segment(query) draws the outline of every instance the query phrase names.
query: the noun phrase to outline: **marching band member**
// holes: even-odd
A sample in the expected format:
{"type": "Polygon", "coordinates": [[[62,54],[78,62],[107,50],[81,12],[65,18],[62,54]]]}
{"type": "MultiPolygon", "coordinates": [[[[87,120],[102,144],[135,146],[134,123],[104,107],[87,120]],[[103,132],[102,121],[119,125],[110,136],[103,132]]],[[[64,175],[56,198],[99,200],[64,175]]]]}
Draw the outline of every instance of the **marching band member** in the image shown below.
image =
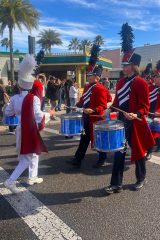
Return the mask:
{"type": "MultiPolygon", "coordinates": [[[[115,98],[112,106],[118,108],[128,113],[124,114],[119,112],[119,119],[123,122],[125,127],[126,139],[131,149],[131,161],[135,163],[135,172],[137,181],[134,186],[134,190],[138,190],[142,188],[145,182],[146,173],[145,158],[146,151],[154,145],[154,140],[152,134],[146,121],[145,116],[149,111],[149,93],[148,86],[144,79],[139,76],[139,70],[138,66],[140,65],[141,56],[137,54],[133,50],[127,53],[124,53],[122,64],[125,77],[119,80],[117,84],[115,98]],[[135,118],[141,118],[141,121],[135,118]]],[[[105,193],[110,194],[122,191],[122,185],[125,160],[126,150],[120,152],[116,152],[115,155],[113,165],[111,181],[109,186],[105,188],[105,193]]],[[[111,110],[106,110],[107,115],[111,110]]]]}
{"type": "MultiPolygon", "coordinates": [[[[103,116],[104,111],[107,107],[107,100],[110,96],[109,92],[105,87],[98,83],[99,80],[102,73],[102,69],[99,65],[99,67],[95,67],[95,69],[87,74],[87,78],[90,84],[86,84],[84,90],[83,94],[80,100],[77,104],[77,107],[85,109],[83,111],[83,118],[84,128],[85,134],[82,134],[81,137],[78,149],[77,150],[73,159],[73,160],[67,162],[70,164],[74,166],[79,168],[81,165],[82,160],[85,156],[87,149],[91,140],[92,144],[93,142],[93,123],[97,121],[103,120],[102,114],[103,116]],[[100,115],[98,116],[93,116],[95,115],[100,115]]],[[[106,158],[106,153],[100,152],[99,153],[99,159],[94,167],[100,167],[104,162],[106,158]]]]}
{"type": "MultiPolygon", "coordinates": [[[[160,60],[158,65],[157,63],[157,69],[155,73],[153,74],[154,82],[155,85],[151,84],[153,85],[149,87],[150,93],[150,112],[155,114],[149,116],[154,119],[155,117],[159,117],[160,113],[160,60]]],[[[158,132],[152,131],[152,133],[156,142],[157,147],[156,151],[159,151],[160,149],[160,141],[159,136],[160,138],[160,133],[158,132]]]]}
{"type": "MultiPolygon", "coordinates": [[[[158,64],[159,62],[157,64],[157,69],[155,73],[153,73],[152,69],[152,65],[150,62],[147,66],[144,72],[144,78],[147,82],[149,87],[149,94],[150,108],[149,112],[153,114],[149,114],[149,117],[152,119],[159,116],[156,115],[160,112],[160,85],[159,81],[160,71],[160,64],[158,64]]],[[[160,133],[156,132],[152,130],[152,134],[156,142],[157,147],[156,151],[159,151],[160,149],[160,138],[159,140],[160,133]]],[[[153,148],[152,148],[148,150],[146,156],[146,160],[147,160],[151,159],[152,155],[152,152],[153,148]]]]}
{"type": "Polygon", "coordinates": [[[16,181],[20,175],[24,172],[25,169],[29,168],[29,175],[28,184],[32,185],[35,183],[41,183],[43,180],[43,178],[37,178],[38,172],[38,167],[39,155],[43,152],[48,152],[39,133],[39,131],[43,129],[44,125],[44,116],[41,110],[41,106],[40,99],[36,96],[29,92],[32,88],[34,80],[33,76],[31,75],[36,65],[36,63],[33,56],[27,55],[23,60],[20,65],[18,76],[18,82],[21,92],[18,94],[12,97],[10,103],[7,107],[5,113],[8,116],[17,115],[19,120],[19,124],[16,130],[16,146],[18,153],[18,158],[19,162],[17,166],[9,178],[3,183],[7,188],[11,190],[12,193],[18,193],[19,191],[16,185],[16,181]]]}

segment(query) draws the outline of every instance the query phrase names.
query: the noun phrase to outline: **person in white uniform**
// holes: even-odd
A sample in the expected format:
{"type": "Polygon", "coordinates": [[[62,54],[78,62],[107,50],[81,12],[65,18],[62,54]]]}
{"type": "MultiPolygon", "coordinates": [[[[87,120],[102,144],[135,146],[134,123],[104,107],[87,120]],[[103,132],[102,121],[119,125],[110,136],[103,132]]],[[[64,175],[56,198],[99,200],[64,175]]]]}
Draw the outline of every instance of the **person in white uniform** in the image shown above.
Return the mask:
{"type": "MultiPolygon", "coordinates": [[[[18,158],[19,162],[17,166],[9,178],[3,183],[7,188],[11,190],[12,193],[18,193],[19,191],[16,185],[16,181],[19,177],[25,170],[25,169],[29,168],[29,172],[28,185],[32,185],[36,183],[43,183],[43,178],[38,178],[38,168],[39,156],[42,151],[46,152],[45,145],[39,147],[40,151],[36,149],[37,140],[43,143],[41,138],[40,140],[40,135],[36,135],[36,141],[32,142],[33,148],[31,149],[28,143],[28,146],[27,143],[28,133],[25,137],[24,135],[27,131],[26,127],[27,124],[33,124],[29,122],[34,122],[34,120],[36,124],[31,128],[27,128],[30,129],[37,128],[37,129],[34,129],[33,133],[29,132],[30,136],[34,135],[34,132],[37,131],[38,133],[38,125],[42,123],[44,119],[44,115],[41,110],[41,106],[40,99],[29,92],[32,88],[34,80],[32,73],[36,65],[36,62],[33,56],[27,55],[24,59],[20,65],[18,76],[18,82],[21,92],[18,94],[12,97],[9,104],[6,108],[5,113],[6,116],[11,116],[15,115],[18,116],[19,123],[16,132],[16,146],[18,154],[18,158]],[[32,118],[32,115],[27,118],[26,116],[22,123],[22,117],[25,113],[23,112],[30,108],[33,110],[33,121],[30,121],[29,118],[32,118]],[[26,130],[22,130],[25,128],[26,130]],[[25,141],[22,139],[26,139],[25,141]]],[[[28,141],[29,144],[29,138],[28,141]]]]}

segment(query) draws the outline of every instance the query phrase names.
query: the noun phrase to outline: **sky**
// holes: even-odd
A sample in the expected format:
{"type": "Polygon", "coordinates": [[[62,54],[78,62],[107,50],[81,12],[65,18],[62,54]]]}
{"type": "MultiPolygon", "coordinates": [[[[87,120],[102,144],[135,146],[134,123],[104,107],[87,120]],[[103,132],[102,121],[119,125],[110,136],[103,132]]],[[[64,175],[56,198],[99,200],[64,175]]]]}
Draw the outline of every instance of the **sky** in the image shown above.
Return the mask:
{"type": "MultiPolygon", "coordinates": [[[[86,39],[93,40],[96,35],[102,35],[105,41],[105,43],[102,49],[115,49],[120,47],[120,37],[118,34],[123,23],[128,22],[133,27],[135,38],[134,47],[141,46],[148,43],[155,44],[160,43],[160,0],[141,0],[137,1],[133,0],[31,0],[31,2],[35,8],[37,8],[40,13],[39,29],[31,31],[31,35],[36,37],[36,41],[41,30],[50,28],[56,30],[61,34],[61,38],[64,44],[60,47],[54,46],[52,51],[57,52],[68,51],[68,45],[71,39],[75,37],[79,38],[81,40],[86,39]]],[[[20,51],[27,52],[28,48],[28,35],[29,33],[24,27],[21,33],[16,27],[14,34],[14,50],[19,49],[20,51]]],[[[8,31],[6,28],[3,37],[8,37],[8,31]]],[[[39,46],[37,45],[35,50],[39,51],[39,46]]],[[[0,51],[5,50],[4,48],[0,47],[0,51]]]]}

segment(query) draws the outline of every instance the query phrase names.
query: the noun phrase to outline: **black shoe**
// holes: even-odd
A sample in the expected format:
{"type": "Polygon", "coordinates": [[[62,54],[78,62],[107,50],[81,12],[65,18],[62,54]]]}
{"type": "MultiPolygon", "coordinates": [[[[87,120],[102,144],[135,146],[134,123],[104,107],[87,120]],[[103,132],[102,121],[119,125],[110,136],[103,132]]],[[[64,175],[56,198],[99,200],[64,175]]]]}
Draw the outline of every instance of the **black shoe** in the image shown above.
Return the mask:
{"type": "Polygon", "coordinates": [[[104,161],[97,161],[96,164],[92,165],[94,166],[92,167],[97,169],[103,167],[105,163],[104,161]]]}
{"type": "Polygon", "coordinates": [[[80,168],[81,166],[81,161],[79,161],[75,158],[71,159],[73,160],[67,160],[66,163],[73,166],[77,168],[80,168]]]}
{"type": "Polygon", "coordinates": [[[133,187],[133,190],[137,191],[141,189],[141,187],[142,189],[145,183],[145,181],[137,181],[133,187]]]}
{"type": "Polygon", "coordinates": [[[109,185],[108,187],[104,188],[105,193],[109,194],[118,193],[122,192],[123,190],[122,186],[115,186],[109,185]]]}

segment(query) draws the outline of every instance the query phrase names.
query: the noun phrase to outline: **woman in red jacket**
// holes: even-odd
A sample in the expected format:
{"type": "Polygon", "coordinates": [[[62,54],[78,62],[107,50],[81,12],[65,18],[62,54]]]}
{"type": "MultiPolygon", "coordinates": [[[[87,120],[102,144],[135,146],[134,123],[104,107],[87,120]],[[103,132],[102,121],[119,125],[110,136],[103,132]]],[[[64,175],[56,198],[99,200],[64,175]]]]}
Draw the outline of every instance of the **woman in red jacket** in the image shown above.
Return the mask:
{"type": "MultiPolygon", "coordinates": [[[[138,190],[143,187],[145,179],[146,174],[145,159],[145,155],[147,150],[154,145],[154,140],[151,132],[147,123],[145,119],[145,115],[147,115],[149,111],[149,93],[148,86],[145,80],[139,76],[139,69],[138,67],[140,63],[141,57],[140,55],[134,53],[132,50],[131,52],[124,54],[123,62],[122,63],[123,67],[123,71],[126,77],[123,78],[118,81],[116,89],[116,95],[112,106],[119,108],[128,113],[124,114],[119,112],[119,118],[124,124],[126,136],[126,139],[131,148],[131,161],[135,162],[136,170],[136,178],[137,180],[134,186],[134,190],[138,190]],[[141,118],[141,121],[137,120],[136,117],[141,118]]],[[[125,150],[117,153],[116,151],[113,165],[111,181],[109,186],[105,188],[105,193],[109,194],[122,191],[122,185],[124,168],[126,151],[125,150]]]]}

